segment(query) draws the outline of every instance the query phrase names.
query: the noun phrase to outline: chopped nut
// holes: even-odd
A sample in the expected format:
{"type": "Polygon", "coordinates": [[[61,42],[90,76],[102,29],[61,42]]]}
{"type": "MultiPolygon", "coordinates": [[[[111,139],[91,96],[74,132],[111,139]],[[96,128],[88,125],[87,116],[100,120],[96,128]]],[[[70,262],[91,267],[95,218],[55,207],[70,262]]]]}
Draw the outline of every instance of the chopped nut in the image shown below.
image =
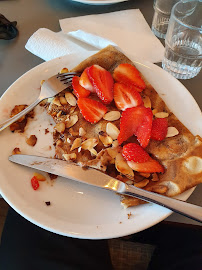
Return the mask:
{"type": "Polygon", "coordinates": [[[61,105],[60,101],[58,97],[55,97],[52,101],[52,103],[58,106],[62,106],[61,105]]]}
{"type": "Polygon", "coordinates": [[[106,131],[109,136],[114,140],[115,140],[117,139],[120,132],[118,128],[113,124],[111,123],[107,123],[106,127],[106,131]]]}
{"type": "Polygon", "coordinates": [[[153,173],[152,176],[151,180],[155,182],[159,180],[159,178],[157,174],[158,173],[153,173]]]}
{"type": "Polygon", "coordinates": [[[13,155],[17,154],[21,154],[20,148],[14,148],[12,152],[13,155]]]}
{"type": "Polygon", "coordinates": [[[37,137],[35,135],[31,135],[30,137],[26,139],[26,143],[31,146],[35,146],[35,145],[37,142],[37,137]]]}
{"type": "Polygon", "coordinates": [[[76,98],[75,97],[72,93],[68,92],[66,92],[65,95],[66,101],[72,106],[76,106],[77,102],[76,98]]]}
{"type": "Polygon", "coordinates": [[[170,115],[168,113],[164,112],[157,112],[156,114],[155,112],[155,117],[160,118],[166,118],[170,115]]]}
{"type": "Polygon", "coordinates": [[[123,154],[118,153],[116,156],[115,161],[115,166],[118,172],[119,172],[125,175],[130,179],[133,179],[134,178],[134,174],[133,170],[129,167],[127,163],[124,159],[122,155],[123,154]]]}
{"type": "Polygon", "coordinates": [[[57,132],[62,133],[64,133],[65,129],[65,123],[64,122],[60,122],[56,124],[54,128],[57,132]]]}
{"type": "Polygon", "coordinates": [[[65,120],[66,126],[66,128],[69,128],[76,124],[78,120],[78,116],[76,115],[70,115],[70,117],[65,120]]]}
{"type": "Polygon", "coordinates": [[[59,146],[63,144],[63,142],[59,139],[58,141],[57,139],[56,146],[59,146]]]}
{"type": "Polygon", "coordinates": [[[79,135],[79,132],[74,130],[73,128],[69,128],[69,132],[71,136],[76,137],[79,135]]]}
{"type": "Polygon", "coordinates": [[[81,146],[81,138],[76,138],[73,143],[71,148],[70,151],[72,151],[77,148],[81,146]]]}
{"type": "Polygon", "coordinates": [[[64,105],[68,104],[67,103],[67,101],[65,97],[60,97],[59,99],[61,104],[64,105]]]}
{"type": "Polygon", "coordinates": [[[72,153],[70,154],[63,154],[63,156],[66,161],[75,160],[77,157],[76,153],[72,153]]]}
{"type": "Polygon", "coordinates": [[[179,134],[179,131],[174,127],[168,127],[167,133],[166,137],[173,137],[179,134]]]}
{"type": "Polygon", "coordinates": [[[79,136],[83,136],[87,133],[86,132],[81,126],[79,129],[79,136]]]}
{"type": "Polygon", "coordinates": [[[139,182],[134,184],[134,186],[139,187],[137,188],[142,188],[146,186],[149,182],[149,180],[145,178],[144,180],[143,178],[143,180],[139,182]]]}
{"type": "Polygon", "coordinates": [[[59,73],[61,74],[66,73],[70,72],[69,71],[68,68],[62,68],[59,73]]]}
{"type": "Polygon", "coordinates": [[[111,137],[105,133],[102,133],[102,135],[99,135],[99,138],[105,147],[110,146],[111,145],[113,141],[111,137]]]}
{"type": "Polygon", "coordinates": [[[111,111],[107,113],[103,116],[104,121],[105,120],[110,121],[114,121],[119,119],[121,115],[119,111],[111,111]]]}
{"type": "Polygon", "coordinates": [[[42,86],[45,81],[46,80],[41,80],[40,85],[42,86]]]}
{"type": "Polygon", "coordinates": [[[34,175],[37,179],[39,181],[45,181],[46,179],[47,178],[43,175],[36,172],[35,171],[34,175]]]}
{"type": "Polygon", "coordinates": [[[145,95],[143,97],[142,95],[142,100],[143,102],[145,107],[147,108],[151,108],[151,101],[149,97],[145,95]]]}

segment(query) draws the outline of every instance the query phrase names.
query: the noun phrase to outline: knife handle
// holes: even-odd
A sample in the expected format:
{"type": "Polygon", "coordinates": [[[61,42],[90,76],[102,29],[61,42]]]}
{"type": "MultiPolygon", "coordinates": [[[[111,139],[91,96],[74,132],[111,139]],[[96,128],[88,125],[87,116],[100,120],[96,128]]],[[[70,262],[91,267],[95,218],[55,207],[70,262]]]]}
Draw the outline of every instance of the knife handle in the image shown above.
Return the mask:
{"type": "Polygon", "coordinates": [[[191,204],[180,200],[168,197],[142,189],[138,188],[134,186],[124,185],[126,186],[125,191],[120,192],[122,193],[122,194],[138,198],[148,202],[151,202],[167,208],[184,216],[192,219],[201,223],[202,223],[202,207],[191,204]]]}

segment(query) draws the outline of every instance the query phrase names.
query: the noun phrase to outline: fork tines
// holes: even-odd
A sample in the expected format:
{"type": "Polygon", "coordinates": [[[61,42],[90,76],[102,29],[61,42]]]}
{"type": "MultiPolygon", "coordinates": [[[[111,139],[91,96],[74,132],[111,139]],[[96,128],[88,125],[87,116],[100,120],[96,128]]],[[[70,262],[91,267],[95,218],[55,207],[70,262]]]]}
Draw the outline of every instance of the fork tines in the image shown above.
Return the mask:
{"type": "Polygon", "coordinates": [[[69,72],[67,73],[58,73],[57,78],[65,84],[72,82],[72,78],[75,76],[79,76],[81,74],[77,72],[69,72]]]}

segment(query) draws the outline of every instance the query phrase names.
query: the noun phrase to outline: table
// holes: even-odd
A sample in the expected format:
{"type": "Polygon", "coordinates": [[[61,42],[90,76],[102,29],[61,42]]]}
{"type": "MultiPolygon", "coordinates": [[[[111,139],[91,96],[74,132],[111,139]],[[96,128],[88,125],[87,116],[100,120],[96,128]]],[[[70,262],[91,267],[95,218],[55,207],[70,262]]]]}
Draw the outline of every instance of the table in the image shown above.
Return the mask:
{"type": "MultiPolygon", "coordinates": [[[[0,40],[0,95],[2,95],[13,82],[27,71],[39,64],[43,62],[43,60],[33,55],[25,49],[25,45],[28,39],[34,32],[40,28],[47,28],[53,31],[60,31],[59,23],[59,19],[70,17],[82,16],[83,15],[104,13],[128,9],[139,8],[143,14],[149,25],[151,25],[153,14],[153,0],[131,0],[124,2],[111,5],[102,6],[88,5],[83,4],[69,0],[62,0],[58,1],[52,0],[16,0],[10,1],[0,1],[0,12],[11,21],[16,21],[18,22],[17,26],[19,30],[19,35],[16,39],[8,41],[0,40]]],[[[198,76],[189,80],[180,80],[193,96],[202,110],[202,71],[198,76]]],[[[200,184],[193,193],[188,200],[188,202],[202,206],[202,184],[200,184]]],[[[165,220],[176,222],[200,225],[198,223],[175,213],[165,220]]]]}

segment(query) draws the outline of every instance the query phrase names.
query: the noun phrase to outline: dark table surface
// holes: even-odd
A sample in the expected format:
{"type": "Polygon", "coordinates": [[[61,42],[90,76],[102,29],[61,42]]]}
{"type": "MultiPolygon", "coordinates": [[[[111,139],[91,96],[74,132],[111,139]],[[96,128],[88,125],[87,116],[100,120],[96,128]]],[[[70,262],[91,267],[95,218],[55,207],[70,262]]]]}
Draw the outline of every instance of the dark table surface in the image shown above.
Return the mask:
{"type": "MultiPolygon", "coordinates": [[[[61,0],[57,1],[53,0],[8,0],[6,1],[0,1],[0,12],[11,21],[17,21],[17,26],[19,31],[19,35],[16,39],[8,41],[0,40],[0,94],[1,96],[13,82],[27,71],[36,66],[44,61],[29,52],[25,49],[25,45],[30,36],[37,30],[40,28],[47,28],[53,31],[60,31],[59,20],[63,18],[74,17],[92,14],[97,14],[129,9],[139,8],[150,26],[152,22],[153,12],[153,0],[131,0],[124,2],[111,5],[89,5],[83,4],[69,0],[61,0]]],[[[189,80],[181,80],[182,84],[188,89],[195,99],[201,109],[202,109],[202,71],[198,76],[189,80]]],[[[197,187],[188,200],[188,202],[202,206],[202,184],[197,187]]],[[[167,220],[177,222],[193,224],[198,224],[198,223],[189,219],[173,213],[167,220]]]]}

